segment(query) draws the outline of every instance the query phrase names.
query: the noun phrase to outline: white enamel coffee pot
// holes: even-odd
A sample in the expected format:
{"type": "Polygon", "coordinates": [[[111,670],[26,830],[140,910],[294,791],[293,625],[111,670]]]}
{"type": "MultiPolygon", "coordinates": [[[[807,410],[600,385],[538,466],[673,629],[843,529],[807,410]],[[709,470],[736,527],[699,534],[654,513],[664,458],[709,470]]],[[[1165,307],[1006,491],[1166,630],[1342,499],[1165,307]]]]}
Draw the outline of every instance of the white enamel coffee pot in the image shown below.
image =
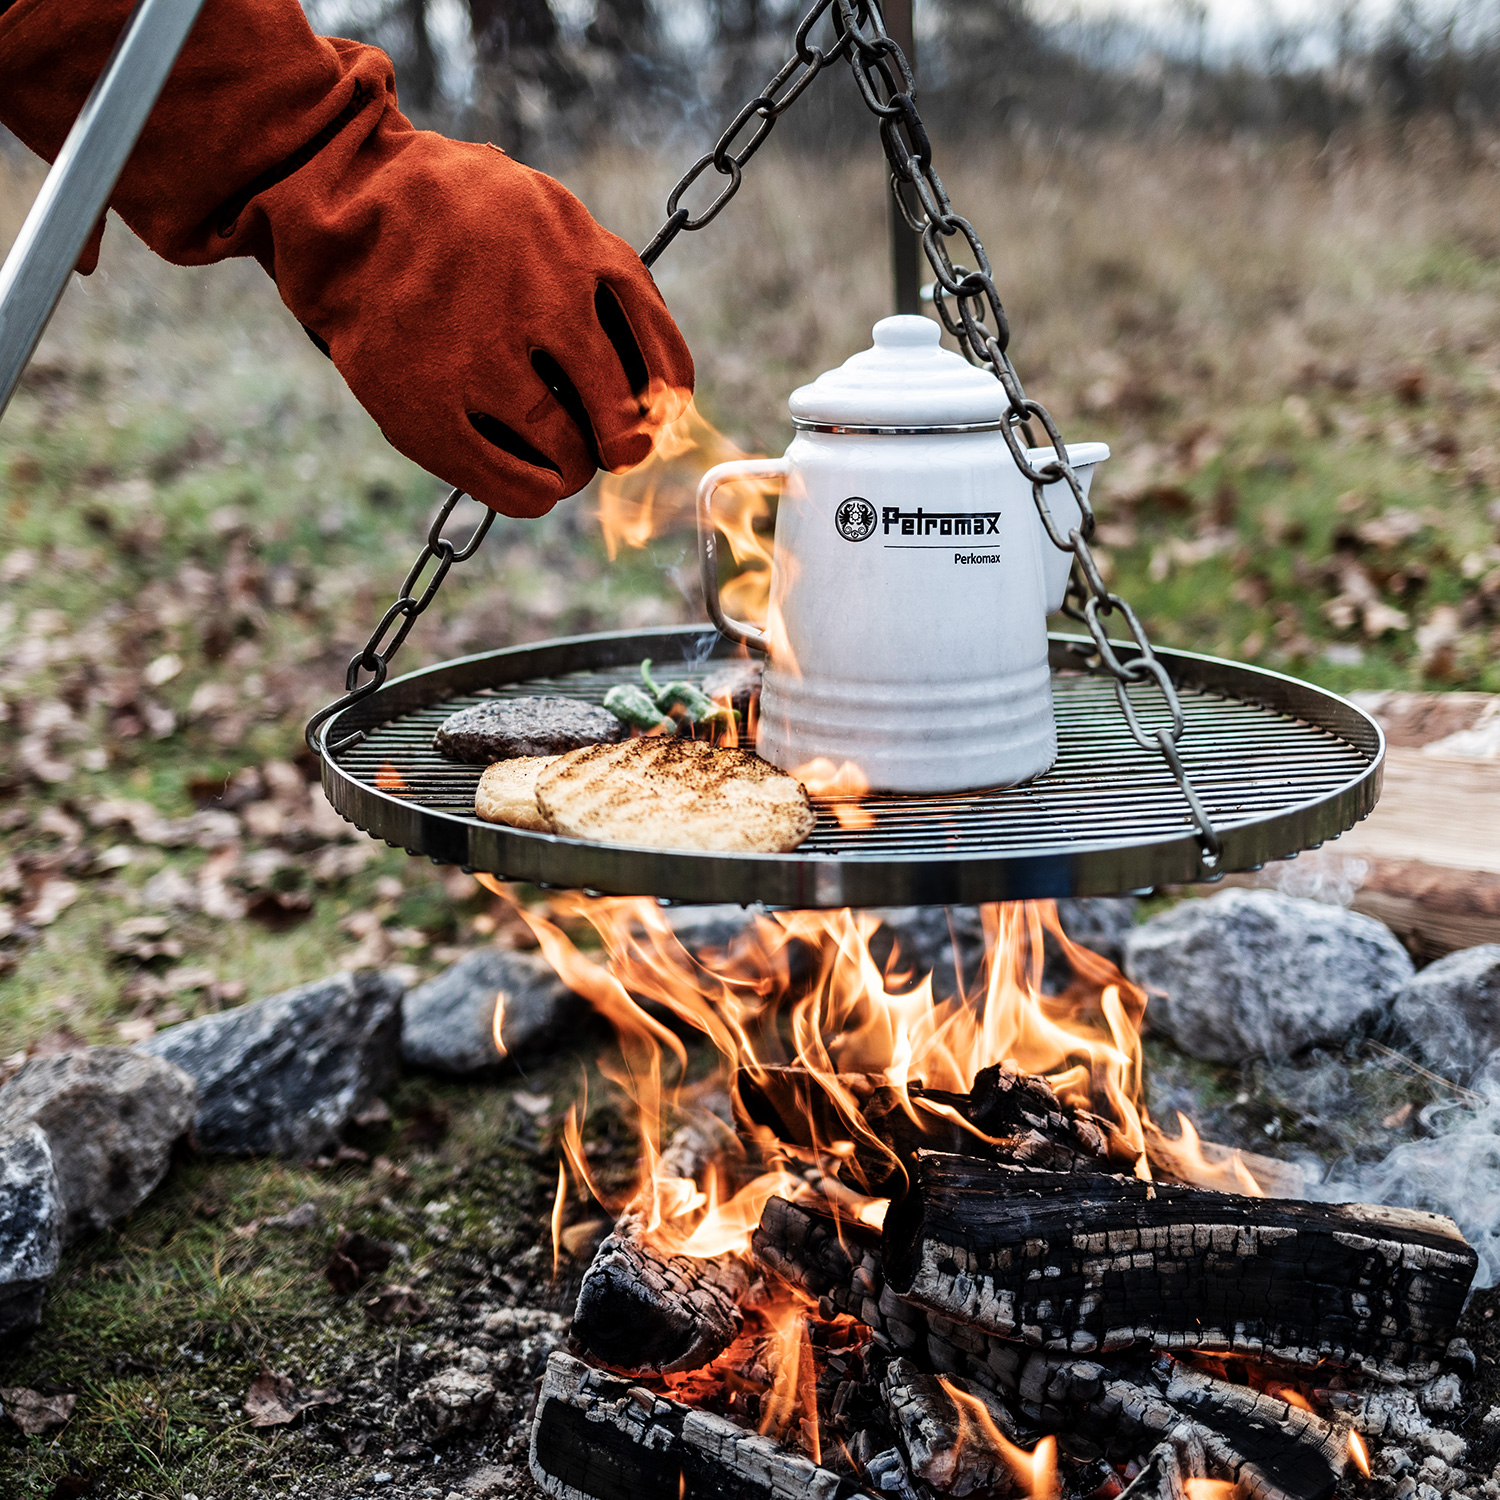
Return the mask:
{"type": "MultiPolygon", "coordinates": [[[[793,773],[819,761],[853,765],[871,790],[926,793],[1018,784],[1047,770],[1056,754],[1045,621],[1062,603],[1072,557],[1052,546],[1000,430],[1007,399],[997,380],[940,346],[941,327],[923,316],[895,316],[874,325],[873,346],[794,392],[789,404],[798,431],[783,457],[722,463],[704,474],[698,493],[700,556],[707,607],[721,633],[766,654],[757,747],[762,757],[793,773]],[[780,478],[767,627],[728,619],[720,605],[712,505],[715,489],[735,479],[780,478]]],[[[1076,501],[1061,482],[1046,491],[1055,524],[1063,536],[1080,519],[1076,501]]],[[[1105,444],[1068,446],[1068,458],[1086,492],[1094,466],[1109,456],[1105,444]]],[[[1053,456],[1047,449],[1030,451],[1033,467],[1053,456]]]]}

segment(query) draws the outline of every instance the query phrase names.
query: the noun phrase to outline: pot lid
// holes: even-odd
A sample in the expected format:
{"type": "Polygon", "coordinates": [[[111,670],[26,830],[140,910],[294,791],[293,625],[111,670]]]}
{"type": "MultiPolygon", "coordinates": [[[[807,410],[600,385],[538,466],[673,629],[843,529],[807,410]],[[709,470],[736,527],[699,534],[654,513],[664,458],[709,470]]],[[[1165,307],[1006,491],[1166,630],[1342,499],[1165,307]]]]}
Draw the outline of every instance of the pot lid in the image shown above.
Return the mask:
{"type": "Polygon", "coordinates": [[[939,345],[942,331],[938,322],[920,315],[889,316],[873,325],[873,345],[793,392],[788,407],[800,427],[928,429],[998,427],[1008,403],[998,380],[939,345]]]}

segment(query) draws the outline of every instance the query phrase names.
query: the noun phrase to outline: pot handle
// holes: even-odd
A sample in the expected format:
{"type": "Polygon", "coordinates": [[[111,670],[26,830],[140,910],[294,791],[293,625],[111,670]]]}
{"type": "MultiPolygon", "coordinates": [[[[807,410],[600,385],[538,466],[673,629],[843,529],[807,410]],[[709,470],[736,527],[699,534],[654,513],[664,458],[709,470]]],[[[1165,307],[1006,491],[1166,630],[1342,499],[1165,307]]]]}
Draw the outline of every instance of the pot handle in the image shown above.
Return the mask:
{"type": "Polygon", "coordinates": [[[718,539],[712,511],[713,496],[721,485],[740,479],[762,477],[785,477],[789,470],[788,460],[763,458],[726,462],[710,468],[702,477],[697,492],[697,518],[700,570],[703,591],[708,613],[720,633],[734,642],[759,651],[769,651],[768,635],[762,628],[730,618],[724,613],[720,598],[718,576],[718,539]]]}

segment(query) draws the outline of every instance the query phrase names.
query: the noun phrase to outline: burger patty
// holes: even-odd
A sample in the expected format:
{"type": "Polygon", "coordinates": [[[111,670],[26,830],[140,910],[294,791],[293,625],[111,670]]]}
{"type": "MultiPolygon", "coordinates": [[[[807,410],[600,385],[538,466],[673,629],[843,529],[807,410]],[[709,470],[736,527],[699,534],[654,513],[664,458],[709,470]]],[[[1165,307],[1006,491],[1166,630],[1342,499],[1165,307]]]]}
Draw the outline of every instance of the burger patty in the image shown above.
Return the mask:
{"type": "Polygon", "coordinates": [[[587,746],[618,741],[626,737],[629,729],[610,712],[600,707],[556,695],[490,700],[456,712],[443,722],[435,735],[434,747],[440,754],[455,761],[486,765],[511,758],[556,755],[587,746]]]}

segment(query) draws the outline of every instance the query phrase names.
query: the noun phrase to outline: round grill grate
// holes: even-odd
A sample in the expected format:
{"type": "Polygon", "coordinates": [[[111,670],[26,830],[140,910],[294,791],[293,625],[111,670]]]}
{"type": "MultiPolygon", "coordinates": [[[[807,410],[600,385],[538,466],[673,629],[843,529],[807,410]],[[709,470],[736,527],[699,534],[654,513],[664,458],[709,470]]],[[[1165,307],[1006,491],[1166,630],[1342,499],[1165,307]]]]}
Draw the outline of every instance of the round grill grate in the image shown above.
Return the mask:
{"type": "MultiPolygon", "coordinates": [[[[644,656],[675,677],[705,677],[714,663],[738,652],[710,627],[673,627],[570,638],[476,655],[407,674],[320,726],[323,784],[332,804],[357,827],[415,854],[518,881],[693,902],[754,902],[791,907],[939,904],[1113,893],[1205,878],[1185,801],[1159,755],[1141,750],[1128,732],[1108,680],[1077,670],[1070,637],[1052,636],[1053,690],[1061,750],[1052,771],[1023,787],[942,795],[815,799],[817,830],[796,852],[785,855],[732,855],[594,844],[485,824],[472,815],[480,768],[448,762],[432,748],[434,731],[448,714],[490,696],[557,694],[598,702],[612,684],[633,679],[644,656]],[[327,748],[357,730],[361,738],[335,755],[327,748]]],[[[1379,793],[1384,737],[1370,717],[1335,695],[1279,674],[1203,656],[1159,650],[1185,708],[1182,757],[1224,843],[1220,872],[1250,868],[1336,837],[1371,810],[1379,793]]],[[[1141,692],[1141,713],[1150,722],[1150,694],[1141,692]]]]}

